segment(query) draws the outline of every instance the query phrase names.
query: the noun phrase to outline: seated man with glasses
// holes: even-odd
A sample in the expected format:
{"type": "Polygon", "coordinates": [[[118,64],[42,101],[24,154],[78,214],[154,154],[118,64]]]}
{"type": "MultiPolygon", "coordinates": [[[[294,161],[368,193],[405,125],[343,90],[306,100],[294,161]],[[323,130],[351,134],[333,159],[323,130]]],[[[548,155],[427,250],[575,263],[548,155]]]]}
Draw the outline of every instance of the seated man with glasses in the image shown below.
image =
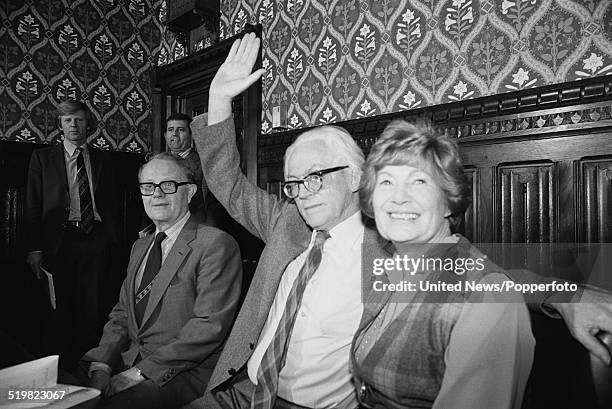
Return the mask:
{"type": "Polygon", "coordinates": [[[364,155],[348,132],[340,127],[325,126],[302,133],[287,150],[284,158],[285,194],[290,200],[272,195],[250,183],[241,172],[231,112],[231,98],[241,91],[231,81],[238,77],[237,84],[245,73],[239,62],[243,59],[251,62],[248,73],[257,56],[257,49],[248,47],[255,39],[247,34],[244,43],[235,44],[212,82],[209,94],[209,127],[203,118],[196,117],[191,127],[209,189],[234,218],[265,243],[251,286],[207,389],[213,392],[189,406],[203,408],[221,407],[228,408],[312,408],[326,407],[352,408],[358,405],[349,370],[350,345],[362,316],[361,289],[362,243],[375,241],[378,233],[364,227],[360,212],[358,191],[364,155]]]}
{"type": "Polygon", "coordinates": [[[241,286],[241,259],[238,245],[231,236],[217,229],[202,224],[189,213],[188,206],[196,191],[193,173],[179,159],[168,153],[160,153],[142,166],[139,172],[139,185],[145,210],[155,226],[155,233],[137,240],[132,248],[127,274],[121,290],[119,301],[111,313],[98,346],[86,353],[82,360],[90,363],[88,368],[92,386],[102,390],[105,396],[103,408],[179,408],[203,393],[219,355],[225,337],[231,327],[238,304],[241,286]]]}

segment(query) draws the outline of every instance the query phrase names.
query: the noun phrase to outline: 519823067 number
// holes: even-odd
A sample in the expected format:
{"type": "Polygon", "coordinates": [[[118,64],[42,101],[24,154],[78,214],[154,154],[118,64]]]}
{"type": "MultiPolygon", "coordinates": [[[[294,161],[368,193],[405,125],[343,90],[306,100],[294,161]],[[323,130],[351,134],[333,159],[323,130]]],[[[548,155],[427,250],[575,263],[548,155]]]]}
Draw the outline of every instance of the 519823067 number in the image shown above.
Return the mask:
{"type": "Polygon", "coordinates": [[[48,401],[50,402],[62,399],[66,394],[68,390],[62,389],[26,388],[28,389],[14,388],[7,388],[2,395],[8,401],[48,401]]]}

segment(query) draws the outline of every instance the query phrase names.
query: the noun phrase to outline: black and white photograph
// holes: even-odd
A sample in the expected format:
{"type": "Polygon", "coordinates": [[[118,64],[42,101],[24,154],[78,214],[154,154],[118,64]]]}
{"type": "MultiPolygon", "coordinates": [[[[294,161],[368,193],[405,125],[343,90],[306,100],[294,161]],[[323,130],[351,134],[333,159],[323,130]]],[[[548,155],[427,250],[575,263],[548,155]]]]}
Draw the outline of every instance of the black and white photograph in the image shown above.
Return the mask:
{"type": "Polygon", "coordinates": [[[612,0],[0,0],[0,408],[180,409],[612,409],[612,0]]]}

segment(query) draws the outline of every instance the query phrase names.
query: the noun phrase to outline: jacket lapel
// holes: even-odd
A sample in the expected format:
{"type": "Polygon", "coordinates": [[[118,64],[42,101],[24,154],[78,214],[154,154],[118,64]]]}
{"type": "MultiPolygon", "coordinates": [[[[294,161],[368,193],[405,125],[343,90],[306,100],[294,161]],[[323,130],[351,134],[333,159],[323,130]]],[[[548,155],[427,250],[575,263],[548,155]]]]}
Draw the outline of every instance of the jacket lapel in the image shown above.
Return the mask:
{"type": "Polygon", "coordinates": [[[144,257],[154,238],[154,235],[149,235],[144,240],[140,240],[135,243],[133,254],[129,261],[126,278],[127,280],[129,313],[128,318],[131,322],[129,328],[138,328],[137,321],[135,315],[135,278],[138,271],[142,264],[144,257]]]}
{"type": "Polygon", "coordinates": [[[288,265],[303,252],[305,251],[309,244],[312,232],[302,219],[297,210],[295,205],[291,211],[295,212],[295,217],[291,217],[286,230],[293,233],[284,235],[277,235],[285,241],[278,244],[279,253],[275,255],[274,265],[276,269],[258,268],[260,275],[263,275],[260,280],[253,279],[252,283],[260,283],[263,287],[260,292],[253,290],[253,294],[260,293],[258,316],[257,322],[261,324],[257,330],[261,331],[271,308],[279,286],[282,277],[288,265]]]}
{"type": "Polygon", "coordinates": [[[373,284],[376,281],[389,282],[388,278],[386,274],[378,275],[373,274],[374,259],[383,259],[393,257],[393,246],[385,239],[380,236],[375,229],[366,227],[364,238],[364,246],[362,254],[362,271],[367,272],[363,276],[364,281],[363,284],[364,310],[361,321],[359,326],[358,333],[369,324],[375,318],[386,303],[391,295],[391,291],[374,291],[373,284]]]}
{"type": "Polygon", "coordinates": [[[93,193],[95,194],[98,185],[99,179],[101,173],[102,163],[99,156],[100,152],[95,148],[88,146],[89,156],[92,173],[92,179],[93,193]]]}
{"type": "Polygon", "coordinates": [[[144,328],[145,324],[160,301],[172,279],[177,273],[179,268],[183,263],[184,259],[188,256],[191,251],[189,243],[196,237],[197,223],[192,215],[179,234],[172,248],[171,248],[158,273],[155,277],[154,282],[149,295],[149,299],[143,316],[141,328],[144,328]]]}
{"type": "Polygon", "coordinates": [[[66,167],[66,161],[64,155],[64,144],[60,143],[53,152],[52,161],[52,166],[56,168],[55,172],[49,174],[55,174],[60,175],[59,179],[60,185],[56,188],[58,188],[65,192],[68,202],[69,200],[69,184],[66,167]]]}

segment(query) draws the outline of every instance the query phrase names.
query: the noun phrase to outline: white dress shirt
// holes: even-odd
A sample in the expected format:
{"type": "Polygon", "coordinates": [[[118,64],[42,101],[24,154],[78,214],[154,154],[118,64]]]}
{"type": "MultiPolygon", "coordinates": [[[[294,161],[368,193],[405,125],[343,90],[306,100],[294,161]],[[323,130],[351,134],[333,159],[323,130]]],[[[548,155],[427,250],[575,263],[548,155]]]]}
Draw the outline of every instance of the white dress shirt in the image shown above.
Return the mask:
{"type": "MultiPolygon", "coordinates": [[[[330,237],[324,244],[321,264],[307,285],[297,315],[287,351],[286,362],[279,375],[278,396],[286,400],[311,408],[353,407],[357,405],[349,368],[350,348],[353,337],[358,327],[363,310],[361,295],[361,258],[364,229],[359,211],[329,231],[330,237]]],[[[275,333],[286,304],[288,295],[297,276],[314,244],[315,232],[313,232],[308,248],[288,265],[282,277],[270,311],[256,347],[247,364],[248,374],[253,383],[257,385],[257,373],[263,356],[275,333]]]]}

